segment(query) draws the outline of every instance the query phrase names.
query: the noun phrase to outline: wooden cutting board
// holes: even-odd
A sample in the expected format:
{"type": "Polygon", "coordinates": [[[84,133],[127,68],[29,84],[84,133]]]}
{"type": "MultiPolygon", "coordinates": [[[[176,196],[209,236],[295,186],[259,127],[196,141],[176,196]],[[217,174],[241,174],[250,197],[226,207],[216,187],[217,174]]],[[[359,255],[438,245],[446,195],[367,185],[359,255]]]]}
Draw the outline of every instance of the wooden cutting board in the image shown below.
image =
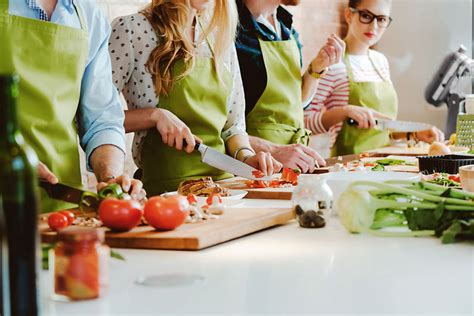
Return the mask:
{"type": "MultiPolygon", "coordinates": [[[[266,199],[287,200],[291,200],[291,197],[294,187],[276,188],[248,188],[247,185],[248,180],[244,178],[238,177],[219,181],[218,182],[219,185],[226,188],[238,190],[244,190],[248,192],[245,198],[250,199],[266,199]]],[[[276,179],[280,176],[278,175],[275,179],[276,179]]]]}
{"type": "Polygon", "coordinates": [[[390,155],[411,156],[424,156],[428,155],[429,146],[417,147],[408,148],[405,144],[404,146],[390,146],[382,148],[371,150],[367,152],[372,153],[380,155],[390,155]]]}
{"type": "MultiPolygon", "coordinates": [[[[164,232],[155,230],[149,226],[144,226],[138,227],[129,232],[121,233],[106,232],[106,242],[110,247],[119,248],[154,249],[191,250],[199,250],[250,234],[273,226],[282,225],[295,218],[293,210],[288,208],[230,208],[225,210],[225,213],[217,219],[210,220],[205,222],[190,224],[184,224],[175,230],[164,232]]],[[[48,243],[56,242],[56,233],[49,230],[45,221],[39,222],[42,241],[48,243]]]]}

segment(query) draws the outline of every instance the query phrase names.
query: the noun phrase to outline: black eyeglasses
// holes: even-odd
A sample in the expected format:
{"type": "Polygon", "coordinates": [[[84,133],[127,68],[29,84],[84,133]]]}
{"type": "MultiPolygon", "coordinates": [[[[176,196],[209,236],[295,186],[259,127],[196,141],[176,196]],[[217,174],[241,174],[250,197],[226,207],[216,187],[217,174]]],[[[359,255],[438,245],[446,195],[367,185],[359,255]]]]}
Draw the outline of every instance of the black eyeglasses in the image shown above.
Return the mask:
{"type": "Polygon", "coordinates": [[[359,21],[364,24],[371,24],[375,18],[376,20],[377,18],[377,23],[379,27],[383,28],[387,28],[391,23],[393,19],[389,16],[383,15],[376,15],[371,12],[367,10],[359,10],[354,8],[350,8],[351,12],[355,13],[359,13],[359,21]]]}

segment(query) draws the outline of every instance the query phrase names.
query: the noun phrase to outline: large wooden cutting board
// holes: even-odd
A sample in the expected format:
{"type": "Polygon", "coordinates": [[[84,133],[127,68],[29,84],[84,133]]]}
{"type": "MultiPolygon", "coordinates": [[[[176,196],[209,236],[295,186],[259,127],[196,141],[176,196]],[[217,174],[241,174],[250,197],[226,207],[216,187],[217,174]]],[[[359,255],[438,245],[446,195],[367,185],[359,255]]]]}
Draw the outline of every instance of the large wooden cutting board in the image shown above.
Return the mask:
{"type": "MultiPolygon", "coordinates": [[[[233,208],[231,209],[226,209],[224,214],[217,219],[210,220],[205,222],[190,224],[185,224],[173,231],[162,232],[154,230],[151,226],[138,227],[129,232],[121,233],[106,232],[106,242],[109,246],[117,248],[160,249],[187,250],[199,250],[250,234],[273,226],[282,225],[295,218],[293,210],[288,208],[233,208]]],[[[40,229],[42,241],[48,243],[55,242],[56,238],[56,234],[48,229],[46,224],[43,220],[40,225],[40,229]]]]}

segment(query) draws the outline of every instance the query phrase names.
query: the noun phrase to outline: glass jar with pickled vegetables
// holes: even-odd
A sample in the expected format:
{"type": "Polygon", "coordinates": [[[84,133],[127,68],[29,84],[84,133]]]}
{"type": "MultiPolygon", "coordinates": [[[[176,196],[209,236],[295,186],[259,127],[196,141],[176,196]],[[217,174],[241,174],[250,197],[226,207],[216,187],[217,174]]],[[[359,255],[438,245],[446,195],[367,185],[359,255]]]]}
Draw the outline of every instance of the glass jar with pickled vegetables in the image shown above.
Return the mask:
{"type": "Polygon", "coordinates": [[[55,248],[51,250],[50,257],[53,277],[54,299],[58,300],[69,301],[93,299],[98,298],[102,293],[104,288],[108,282],[108,260],[110,252],[109,248],[103,244],[104,238],[104,233],[102,230],[80,227],[71,227],[63,230],[58,233],[58,242],[55,248]]]}

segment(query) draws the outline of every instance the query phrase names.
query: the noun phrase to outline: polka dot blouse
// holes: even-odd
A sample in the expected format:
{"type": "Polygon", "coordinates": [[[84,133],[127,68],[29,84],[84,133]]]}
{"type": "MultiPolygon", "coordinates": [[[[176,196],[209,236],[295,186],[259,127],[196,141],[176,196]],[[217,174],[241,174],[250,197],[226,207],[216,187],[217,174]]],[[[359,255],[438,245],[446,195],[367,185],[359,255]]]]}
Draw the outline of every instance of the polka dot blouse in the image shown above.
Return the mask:
{"type": "MultiPolygon", "coordinates": [[[[109,51],[111,56],[113,81],[118,91],[122,93],[127,103],[129,109],[148,108],[159,107],[159,98],[156,94],[151,74],[147,72],[145,65],[152,50],[156,47],[158,38],[151,25],[144,15],[138,13],[117,18],[112,23],[112,31],[109,41],[109,51]]],[[[225,141],[235,135],[247,135],[245,128],[245,102],[242,81],[235,47],[232,47],[225,59],[224,64],[230,71],[233,79],[232,91],[227,98],[227,120],[221,135],[225,141]]],[[[146,131],[135,132],[132,149],[133,159],[139,167],[141,163],[140,154],[146,131]]],[[[204,57],[212,57],[212,51],[205,40],[196,50],[196,55],[204,57]]],[[[196,26],[195,38],[199,39],[201,30],[196,26]]]]}

